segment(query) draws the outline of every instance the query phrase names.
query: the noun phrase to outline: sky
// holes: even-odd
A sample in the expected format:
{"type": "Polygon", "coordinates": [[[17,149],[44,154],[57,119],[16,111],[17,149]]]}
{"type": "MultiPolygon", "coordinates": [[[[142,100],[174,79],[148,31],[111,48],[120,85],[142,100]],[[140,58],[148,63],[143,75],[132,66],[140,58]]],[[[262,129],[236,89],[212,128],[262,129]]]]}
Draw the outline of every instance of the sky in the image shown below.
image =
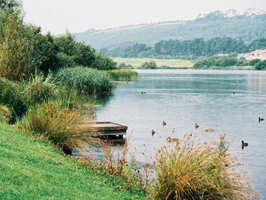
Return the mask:
{"type": "Polygon", "coordinates": [[[76,33],[83,32],[89,29],[105,29],[123,26],[133,25],[145,23],[152,23],[168,21],[185,20],[193,20],[200,14],[207,14],[219,10],[224,12],[231,9],[234,9],[242,13],[249,8],[260,10],[266,10],[266,0],[22,0],[25,17],[26,22],[42,27],[43,33],[50,32],[54,35],[67,32],[76,33]]]}

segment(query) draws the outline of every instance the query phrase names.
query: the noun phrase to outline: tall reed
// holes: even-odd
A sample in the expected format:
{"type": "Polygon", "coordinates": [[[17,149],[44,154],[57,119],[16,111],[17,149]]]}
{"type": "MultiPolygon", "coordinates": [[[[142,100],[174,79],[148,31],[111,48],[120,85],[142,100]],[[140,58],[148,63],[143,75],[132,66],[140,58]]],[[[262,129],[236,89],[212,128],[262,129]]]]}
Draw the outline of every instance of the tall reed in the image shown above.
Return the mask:
{"type": "Polygon", "coordinates": [[[110,79],[108,75],[105,72],[94,69],[87,68],[83,67],[77,67],[73,68],[68,68],[60,69],[56,75],[58,80],[60,81],[62,85],[65,85],[71,88],[76,88],[79,92],[87,94],[98,94],[107,93],[111,92],[115,85],[110,79]]]}
{"type": "Polygon", "coordinates": [[[115,70],[111,70],[105,71],[111,76],[109,77],[113,80],[120,81],[129,81],[134,80],[138,78],[138,73],[134,71],[130,70],[121,70],[117,69],[115,70]]]}
{"type": "Polygon", "coordinates": [[[237,164],[236,160],[228,154],[228,145],[224,139],[224,134],[220,138],[220,143],[207,142],[203,143],[197,140],[196,134],[186,134],[178,141],[174,142],[162,147],[156,152],[155,161],[156,178],[153,192],[155,199],[235,199],[256,199],[257,193],[251,188],[247,178],[239,173],[234,172],[233,170],[237,164]]]}

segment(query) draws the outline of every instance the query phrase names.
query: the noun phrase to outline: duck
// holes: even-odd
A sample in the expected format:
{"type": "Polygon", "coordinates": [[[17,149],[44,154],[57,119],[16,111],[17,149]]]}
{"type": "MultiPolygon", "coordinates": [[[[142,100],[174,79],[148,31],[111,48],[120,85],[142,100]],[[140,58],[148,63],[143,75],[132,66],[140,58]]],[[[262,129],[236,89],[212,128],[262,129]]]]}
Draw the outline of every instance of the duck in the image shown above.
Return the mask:
{"type": "Polygon", "coordinates": [[[151,134],[152,132],[152,136],[154,136],[155,132],[156,133],[152,128],[151,134]]]}
{"type": "Polygon", "coordinates": [[[196,130],[199,126],[196,122],[195,125],[196,130]]]}
{"type": "Polygon", "coordinates": [[[264,120],[264,118],[259,117],[259,122],[264,120]]]}
{"type": "Polygon", "coordinates": [[[248,146],[248,143],[247,143],[242,140],[242,147],[247,146],[248,146]]]}
{"type": "Polygon", "coordinates": [[[162,125],[165,126],[166,124],[165,120],[164,122],[163,120],[162,125]]]}

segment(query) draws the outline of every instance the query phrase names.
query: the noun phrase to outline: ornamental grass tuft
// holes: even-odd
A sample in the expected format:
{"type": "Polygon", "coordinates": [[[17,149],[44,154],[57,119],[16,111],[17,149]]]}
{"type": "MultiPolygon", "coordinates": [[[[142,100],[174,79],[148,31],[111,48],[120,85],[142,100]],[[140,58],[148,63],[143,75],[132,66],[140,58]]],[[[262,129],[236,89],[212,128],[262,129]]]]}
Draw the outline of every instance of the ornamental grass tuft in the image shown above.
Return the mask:
{"type": "Polygon", "coordinates": [[[85,152],[86,148],[93,144],[97,142],[97,139],[93,137],[97,134],[97,130],[91,127],[82,127],[81,125],[88,116],[80,113],[79,111],[70,110],[67,108],[61,107],[59,103],[55,102],[44,103],[31,107],[26,115],[22,120],[19,126],[21,129],[29,131],[34,135],[40,135],[45,137],[49,140],[56,146],[65,151],[70,151],[70,155],[72,148],[80,152],[85,152]]]}
{"type": "Polygon", "coordinates": [[[229,155],[228,150],[228,143],[225,142],[224,135],[220,136],[220,143],[210,142],[203,143],[197,139],[199,139],[196,134],[185,134],[182,139],[172,142],[165,146],[163,146],[156,152],[154,165],[155,165],[156,176],[153,194],[155,199],[225,199],[256,199],[258,194],[252,188],[246,176],[240,173],[235,173],[234,168],[240,163],[237,163],[235,158],[229,155]]]}

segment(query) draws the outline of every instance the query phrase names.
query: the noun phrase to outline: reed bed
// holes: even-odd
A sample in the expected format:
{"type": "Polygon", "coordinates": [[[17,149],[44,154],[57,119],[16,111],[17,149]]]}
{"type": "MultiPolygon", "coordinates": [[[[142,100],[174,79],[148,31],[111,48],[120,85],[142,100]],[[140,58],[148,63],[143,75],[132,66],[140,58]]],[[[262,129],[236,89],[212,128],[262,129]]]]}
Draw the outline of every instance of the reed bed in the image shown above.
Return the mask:
{"type": "Polygon", "coordinates": [[[236,162],[236,158],[232,157],[228,152],[228,144],[224,139],[224,135],[220,136],[220,143],[210,142],[201,143],[196,134],[185,134],[179,141],[171,142],[167,145],[163,146],[156,152],[154,164],[155,166],[156,176],[153,193],[155,199],[226,199],[256,199],[258,194],[252,188],[247,177],[240,173],[234,171],[235,167],[240,164],[236,162]]]}
{"type": "Polygon", "coordinates": [[[128,70],[121,70],[117,69],[115,70],[108,70],[107,72],[110,76],[111,79],[117,81],[127,81],[136,80],[138,77],[138,73],[134,71],[128,70]]]}
{"type": "Polygon", "coordinates": [[[106,72],[88,68],[80,67],[77,67],[73,68],[68,68],[60,69],[56,75],[57,79],[61,82],[62,85],[68,86],[68,87],[77,89],[80,92],[86,94],[90,94],[94,95],[106,93],[110,93],[115,86],[115,85],[110,79],[106,72]]]}

